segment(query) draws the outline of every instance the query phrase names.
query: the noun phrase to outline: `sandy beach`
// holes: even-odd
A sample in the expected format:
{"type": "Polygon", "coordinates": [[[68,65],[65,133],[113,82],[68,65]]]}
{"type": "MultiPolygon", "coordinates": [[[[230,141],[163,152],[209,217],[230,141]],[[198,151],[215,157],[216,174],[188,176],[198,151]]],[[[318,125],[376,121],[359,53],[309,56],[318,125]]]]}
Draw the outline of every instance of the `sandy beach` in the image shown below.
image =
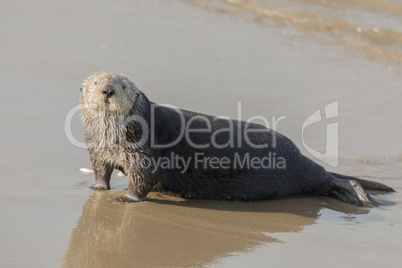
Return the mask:
{"type": "MultiPolygon", "coordinates": [[[[402,134],[402,52],[400,45],[402,38],[402,5],[396,1],[347,1],[322,3],[314,0],[274,1],[199,1],[195,0],[149,1],[39,1],[3,1],[0,5],[0,41],[2,45],[0,71],[2,104],[0,108],[3,122],[0,144],[0,187],[0,267],[151,267],[158,266],[181,267],[242,267],[246,266],[307,267],[318,264],[328,267],[398,267],[402,262],[402,134]],[[208,114],[238,118],[238,103],[241,102],[243,120],[260,114],[268,118],[285,116],[276,129],[294,141],[303,153],[329,170],[387,184],[397,191],[391,194],[371,193],[376,205],[373,209],[362,209],[330,198],[301,196],[261,202],[225,202],[190,200],[151,193],[148,201],[134,204],[119,203],[115,200],[127,187],[127,178],[118,178],[116,170],[112,176],[112,191],[96,192],[88,188],[94,181],[94,174],[84,174],[78,169],[91,167],[87,150],[73,145],[66,135],[66,118],[79,102],[81,84],[87,76],[101,69],[125,74],[153,101],[208,114]],[[339,163],[336,167],[324,163],[306,149],[305,144],[319,152],[326,151],[326,124],[337,122],[339,127],[338,145],[339,163]],[[302,124],[313,113],[336,101],[339,107],[338,116],[309,126],[302,137],[302,124]]],[[[71,133],[77,141],[84,142],[79,112],[71,115],[71,133]]]]}

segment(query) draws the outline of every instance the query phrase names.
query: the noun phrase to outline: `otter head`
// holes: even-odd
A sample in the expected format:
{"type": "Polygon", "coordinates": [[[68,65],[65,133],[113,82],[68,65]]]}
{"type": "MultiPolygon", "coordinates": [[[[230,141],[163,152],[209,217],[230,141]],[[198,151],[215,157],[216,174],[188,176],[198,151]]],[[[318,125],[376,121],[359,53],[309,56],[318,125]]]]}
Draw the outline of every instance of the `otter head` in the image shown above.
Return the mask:
{"type": "Polygon", "coordinates": [[[108,72],[99,72],[101,73],[96,73],[87,78],[84,82],[81,89],[81,108],[93,113],[100,113],[100,112],[111,115],[121,115],[127,113],[135,104],[140,96],[140,92],[136,86],[129,79],[122,75],[108,72]]]}

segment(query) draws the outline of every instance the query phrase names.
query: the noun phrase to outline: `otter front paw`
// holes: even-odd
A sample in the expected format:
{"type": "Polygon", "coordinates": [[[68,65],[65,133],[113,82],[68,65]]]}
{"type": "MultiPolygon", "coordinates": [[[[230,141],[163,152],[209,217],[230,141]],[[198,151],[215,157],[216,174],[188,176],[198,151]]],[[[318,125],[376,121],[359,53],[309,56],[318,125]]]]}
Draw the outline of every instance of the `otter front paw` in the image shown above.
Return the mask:
{"type": "Polygon", "coordinates": [[[102,184],[94,184],[90,186],[91,189],[98,190],[107,190],[111,189],[109,187],[102,184]]]}
{"type": "Polygon", "coordinates": [[[122,196],[117,198],[118,201],[123,202],[128,202],[126,203],[135,202],[139,202],[147,200],[147,198],[146,197],[142,198],[138,198],[125,194],[127,195],[122,196]]]}

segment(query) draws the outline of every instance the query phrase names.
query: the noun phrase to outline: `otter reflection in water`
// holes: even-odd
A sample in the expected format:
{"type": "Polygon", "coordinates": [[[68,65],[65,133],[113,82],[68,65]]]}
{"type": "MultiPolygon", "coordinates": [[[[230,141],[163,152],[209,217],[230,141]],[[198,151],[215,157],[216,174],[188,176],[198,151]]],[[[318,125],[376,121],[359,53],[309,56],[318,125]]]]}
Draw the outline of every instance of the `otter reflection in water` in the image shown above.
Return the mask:
{"type": "MultiPolygon", "coordinates": [[[[264,243],[282,242],[274,238],[274,233],[293,232],[301,232],[305,226],[309,226],[315,223],[322,208],[322,200],[314,198],[294,198],[272,201],[248,202],[237,202],[190,200],[163,195],[159,193],[150,193],[148,202],[129,204],[115,202],[116,196],[121,195],[122,191],[105,192],[101,191],[93,194],[84,205],[82,216],[72,234],[70,245],[64,260],[64,267],[108,267],[197,266],[214,263],[217,259],[224,257],[236,252],[247,252],[264,243]]],[[[368,213],[368,211],[351,205],[337,202],[337,206],[342,205],[342,211],[349,213],[368,213]]]]}

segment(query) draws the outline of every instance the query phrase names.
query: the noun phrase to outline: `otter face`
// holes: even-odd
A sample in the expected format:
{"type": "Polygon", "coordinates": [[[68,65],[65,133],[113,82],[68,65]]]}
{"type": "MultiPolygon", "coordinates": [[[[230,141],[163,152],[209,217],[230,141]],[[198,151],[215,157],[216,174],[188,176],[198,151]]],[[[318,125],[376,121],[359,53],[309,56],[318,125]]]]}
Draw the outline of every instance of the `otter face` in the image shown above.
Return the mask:
{"type": "Polygon", "coordinates": [[[100,73],[96,73],[87,78],[84,82],[81,89],[81,108],[88,109],[95,113],[103,112],[112,115],[121,115],[130,110],[136,101],[140,94],[140,92],[136,86],[129,79],[122,75],[108,72],[102,72],[100,73]]]}

